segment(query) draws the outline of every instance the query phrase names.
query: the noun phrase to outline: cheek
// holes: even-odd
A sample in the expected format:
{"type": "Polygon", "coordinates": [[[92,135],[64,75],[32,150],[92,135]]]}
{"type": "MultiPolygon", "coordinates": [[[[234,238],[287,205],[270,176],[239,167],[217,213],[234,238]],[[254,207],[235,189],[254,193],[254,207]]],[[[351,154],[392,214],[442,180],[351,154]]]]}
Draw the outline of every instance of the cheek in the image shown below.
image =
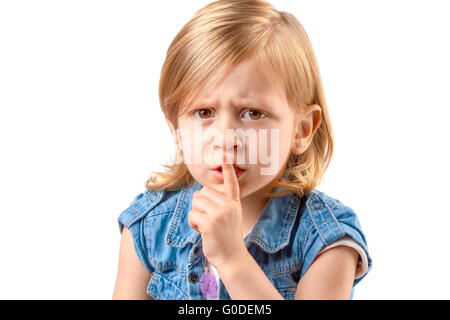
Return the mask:
{"type": "Polygon", "coordinates": [[[178,130],[179,136],[179,146],[183,154],[183,160],[188,167],[192,166],[193,168],[197,165],[204,163],[204,157],[203,153],[204,147],[204,143],[201,139],[198,132],[194,130],[196,128],[187,127],[183,127],[178,130]]]}
{"type": "Polygon", "coordinates": [[[280,131],[280,141],[279,145],[280,155],[280,160],[284,160],[289,156],[291,152],[292,138],[291,131],[287,130],[282,130],[284,131],[280,131]]]}
{"type": "Polygon", "coordinates": [[[290,155],[291,143],[291,136],[289,130],[279,129],[273,129],[267,131],[266,137],[262,137],[262,143],[259,143],[260,149],[259,147],[258,152],[260,159],[264,159],[266,157],[265,161],[261,161],[261,165],[271,165],[267,163],[269,160],[273,162],[283,163],[286,158],[290,155]]]}
{"type": "Polygon", "coordinates": [[[204,166],[200,164],[192,164],[186,163],[186,166],[191,174],[195,176],[201,175],[204,169],[204,166]]]}

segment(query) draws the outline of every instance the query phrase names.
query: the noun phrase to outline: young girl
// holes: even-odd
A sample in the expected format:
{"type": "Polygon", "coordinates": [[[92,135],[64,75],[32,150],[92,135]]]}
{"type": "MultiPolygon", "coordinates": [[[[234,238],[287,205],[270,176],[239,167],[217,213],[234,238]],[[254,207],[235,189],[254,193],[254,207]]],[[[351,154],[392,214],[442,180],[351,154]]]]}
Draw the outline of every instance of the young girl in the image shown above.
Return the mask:
{"type": "Polygon", "coordinates": [[[357,217],[353,210],[336,199],[316,189],[329,163],[333,150],[333,136],[317,63],[308,37],[300,23],[292,14],[278,11],[267,2],[260,0],[218,0],[207,5],[196,13],[177,35],[168,49],[160,80],[160,104],[176,141],[177,157],[173,163],[164,165],[167,171],[155,173],[146,183],[146,190],[138,195],[118,219],[122,235],[118,272],[113,299],[353,299],[353,287],[366,276],[372,265],[365,237],[357,217]]]}

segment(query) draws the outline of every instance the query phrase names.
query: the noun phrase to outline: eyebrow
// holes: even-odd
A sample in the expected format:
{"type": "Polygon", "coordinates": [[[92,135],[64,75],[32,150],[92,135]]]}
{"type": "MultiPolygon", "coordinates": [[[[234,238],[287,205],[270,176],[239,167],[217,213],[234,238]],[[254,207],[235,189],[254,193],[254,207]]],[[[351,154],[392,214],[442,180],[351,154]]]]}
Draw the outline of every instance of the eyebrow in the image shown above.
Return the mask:
{"type": "MultiPolygon", "coordinates": [[[[257,100],[243,99],[238,102],[232,102],[231,105],[237,108],[243,106],[250,107],[267,109],[271,109],[273,108],[269,101],[265,99],[257,100]]],[[[216,105],[215,101],[213,103],[206,101],[201,101],[196,103],[194,102],[190,108],[188,109],[206,107],[211,107],[216,105]]]]}

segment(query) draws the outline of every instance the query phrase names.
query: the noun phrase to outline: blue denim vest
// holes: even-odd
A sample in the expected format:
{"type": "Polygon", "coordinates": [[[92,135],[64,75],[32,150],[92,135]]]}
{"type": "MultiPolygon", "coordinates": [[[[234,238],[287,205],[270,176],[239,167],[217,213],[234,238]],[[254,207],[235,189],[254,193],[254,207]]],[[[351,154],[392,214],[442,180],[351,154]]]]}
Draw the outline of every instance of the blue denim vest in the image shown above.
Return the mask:
{"type": "MultiPolygon", "coordinates": [[[[292,193],[279,197],[271,198],[256,223],[253,229],[244,239],[249,252],[265,273],[267,277],[285,299],[294,299],[297,285],[299,281],[323,247],[346,235],[356,241],[367,253],[369,270],[372,268],[372,260],[369,254],[366,240],[357,217],[352,209],[322,192],[315,189],[301,197],[292,193]]],[[[205,258],[202,251],[201,235],[191,228],[188,223],[188,215],[190,211],[193,192],[203,187],[196,181],[192,187],[169,191],[163,189],[155,191],[146,190],[135,197],[128,208],[121,213],[118,219],[120,233],[125,225],[133,235],[134,247],[138,257],[152,275],[147,287],[147,293],[155,299],[194,300],[204,299],[200,290],[200,279],[202,275],[205,258]]],[[[218,299],[229,300],[230,296],[221,280],[218,299]]],[[[350,299],[354,298],[354,286],[365,277],[367,272],[362,277],[355,279],[350,299]]],[[[273,191],[282,191],[280,186],[273,191]]]]}

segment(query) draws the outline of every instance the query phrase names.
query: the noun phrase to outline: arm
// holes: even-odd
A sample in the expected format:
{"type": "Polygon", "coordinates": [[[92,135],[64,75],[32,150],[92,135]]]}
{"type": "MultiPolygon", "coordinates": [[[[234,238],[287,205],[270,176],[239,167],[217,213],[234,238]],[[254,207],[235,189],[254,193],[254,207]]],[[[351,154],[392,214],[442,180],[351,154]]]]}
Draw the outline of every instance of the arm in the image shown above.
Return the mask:
{"type": "Polygon", "coordinates": [[[358,259],[358,252],[353,248],[346,246],[337,246],[326,251],[320,254],[316,257],[306,273],[300,280],[298,284],[295,299],[298,300],[306,300],[310,299],[319,300],[339,300],[350,299],[351,292],[355,276],[358,259]]]}
{"type": "Polygon", "coordinates": [[[247,251],[246,253],[237,257],[232,261],[222,266],[218,266],[217,269],[221,279],[225,286],[232,300],[285,300],[266,276],[264,272],[250,254],[247,251]]]}
{"type": "MultiPolygon", "coordinates": [[[[296,300],[317,299],[326,299],[330,300],[345,299],[349,299],[355,275],[358,259],[358,252],[352,248],[345,246],[338,246],[328,250],[317,256],[313,263],[297,285],[296,300]]],[[[232,300],[284,300],[280,293],[276,289],[250,254],[249,253],[239,256],[227,264],[218,268],[219,274],[232,300]]]]}
{"type": "Polygon", "coordinates": [[[135,251],[133,244],[133,239],[130,230],[124,227],[122,232],[122,236],[120,245],[119,258],[118,271],[114,290],[112,299],[115,300],[125,299],[132,300],[153,300],[147,293],[147,285],[151,278],[151,274],[145,267],[139,259],[135,251]]]}

